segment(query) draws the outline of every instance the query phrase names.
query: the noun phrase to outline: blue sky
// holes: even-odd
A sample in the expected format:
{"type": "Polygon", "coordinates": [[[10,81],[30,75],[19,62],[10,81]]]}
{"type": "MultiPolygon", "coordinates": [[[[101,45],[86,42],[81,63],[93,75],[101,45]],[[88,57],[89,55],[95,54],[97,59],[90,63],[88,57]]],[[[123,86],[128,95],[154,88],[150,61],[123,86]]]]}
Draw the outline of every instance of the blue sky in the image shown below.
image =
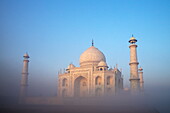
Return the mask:
{"type": "Polygon", "coordinates": [[[142,66],[144,70],[144,78],[146,86],[170,86],[169,80],[170,76],[169,66],[170,62],[170,51],[169,53],[170,45],[170,4],[169,0],[56,0],[52,1],[42,0],[14,0],[1,0],[0,3],[0,60],[1,76],[0,74],[1,88],[3,90],[2,94],[9,91],[4,87],[9,87],[10,90],[15,85],[19,86],[19,83],[21,75],[23,55],[26,51],[30,55],[29,78],[30,87],[33,89],[37,86],[43,86],[54,91],[57,84],[55,80],[57,79],[57,73],[60,68],[66,68],[71,62],[77,66],[79,66],[79,58],[82,52],[91,46],[91,40],[94,39],[95,46],[105,54],[108,65],[113,67],[117,63],[119,67],[123,69],[123,71],[125,86],[128,87],[129,83],[129,44],[128,42],[132,34],[136,37],[138,46],[137,50],[138,54],[139,66],[142,66]]]}

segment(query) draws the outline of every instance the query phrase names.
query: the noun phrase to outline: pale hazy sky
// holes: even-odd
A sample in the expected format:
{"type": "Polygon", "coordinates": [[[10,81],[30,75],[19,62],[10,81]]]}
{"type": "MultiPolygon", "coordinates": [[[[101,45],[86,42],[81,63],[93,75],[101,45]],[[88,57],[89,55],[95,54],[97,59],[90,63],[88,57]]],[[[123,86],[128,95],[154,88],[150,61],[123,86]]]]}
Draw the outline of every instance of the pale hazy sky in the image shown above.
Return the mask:
{"type": "Polygon", "coordinates": [[[32,90],[36,90],[36,86],[43,86],[41,90],[47,89],[53,92],[57,85],[56,78],[57,80],[57,73],[60,68],[66,68],[71,62],[77,66],[79,66],[79,58],[82,52],[84,52],[87,48],[91,46],[91,39],[94,39],[95,46],[105,54],[108,65],[113,67],[117,62],[119,68],[123,68],[125,87],[128,87],[129,83],[129,45],[128,41],[132,34],[136,37],[138,46],[137,50],[138,54],[139,66],[142,66],[144,70],[144,74],[145,86],[151,87],[166,86],[170,86],[170,43],[170,0],[53,0],[1,0],[0,3],[0,72],[0,86],[1,90],[0,95],[3,95],[11,91],[15,91],[15,88],[19,86],[21,75],[23,55],[26,51],[30,55],[29,76],[29,83],[32,90]]]}

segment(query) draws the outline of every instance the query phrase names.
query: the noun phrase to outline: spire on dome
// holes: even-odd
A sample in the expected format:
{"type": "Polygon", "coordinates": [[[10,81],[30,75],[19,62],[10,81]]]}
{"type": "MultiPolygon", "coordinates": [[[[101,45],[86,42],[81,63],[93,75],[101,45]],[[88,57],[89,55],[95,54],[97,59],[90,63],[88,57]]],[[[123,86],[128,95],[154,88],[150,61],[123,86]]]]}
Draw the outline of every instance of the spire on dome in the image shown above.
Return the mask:
{"type": "Polygon", "coordinates": [[[92,38],[92,46],[94,46],[94,43],[92,38]]]}

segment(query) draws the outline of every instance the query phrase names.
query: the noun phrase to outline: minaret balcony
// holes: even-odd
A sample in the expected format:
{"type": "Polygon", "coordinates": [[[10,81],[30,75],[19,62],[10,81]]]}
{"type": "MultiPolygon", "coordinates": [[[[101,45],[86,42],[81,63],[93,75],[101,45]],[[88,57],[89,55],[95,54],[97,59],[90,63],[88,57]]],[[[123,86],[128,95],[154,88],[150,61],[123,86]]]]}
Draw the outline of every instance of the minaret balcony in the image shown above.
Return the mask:
{"type": "Polygon", "coordinates": [[[132,80],[140,80],[140,78],[136,77],[128,79],[131,81],[132,80]]]}
{"type": "Polygon", "coordinates": [[[137,64],[138,66],[139,62],[130,62],[129,65],[133,64],[137,64]]]}

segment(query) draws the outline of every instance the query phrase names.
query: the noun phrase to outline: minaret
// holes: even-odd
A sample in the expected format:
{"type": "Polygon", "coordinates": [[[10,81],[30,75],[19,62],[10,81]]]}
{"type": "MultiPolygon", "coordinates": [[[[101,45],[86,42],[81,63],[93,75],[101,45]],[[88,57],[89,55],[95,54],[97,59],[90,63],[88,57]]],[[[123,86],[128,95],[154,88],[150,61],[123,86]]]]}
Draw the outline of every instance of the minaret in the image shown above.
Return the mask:
{"type": "Polygon", "coordinates": [[[140,82],[140,89],[142,93],[144,90],[144,85],[143,74],[143,70],[141,66],[138,70],[139,70],[139,74],[140,82]]]}
{"type": "Polygon", "coordinates": [[[131,90],[133,92],[138,92],[140,88],[139,87],[139,82],[140,78],[139,80],[138,69],[138,63],[139,65],[137,58],[137,49],[136,51],[137,45],[135,44],[137,41],[133,35],[132,36],[129,41],[130,45],[129,47],[130,49],[130,64],[129,62],[130,68],[130,80],[129,78],[130,82],[131,90]]]}
{"type": "Polygon", "coordinates": [[[22,76],[20,85],[21,85],[20,93],[20,97],[25,97],[27,93],[28,81],[28,65],[29,59],[28,61],[29,57],[29,56],[26,52],[26,55],[25,53],[23,57],[24,57],[23,63],[22,76]]]}

